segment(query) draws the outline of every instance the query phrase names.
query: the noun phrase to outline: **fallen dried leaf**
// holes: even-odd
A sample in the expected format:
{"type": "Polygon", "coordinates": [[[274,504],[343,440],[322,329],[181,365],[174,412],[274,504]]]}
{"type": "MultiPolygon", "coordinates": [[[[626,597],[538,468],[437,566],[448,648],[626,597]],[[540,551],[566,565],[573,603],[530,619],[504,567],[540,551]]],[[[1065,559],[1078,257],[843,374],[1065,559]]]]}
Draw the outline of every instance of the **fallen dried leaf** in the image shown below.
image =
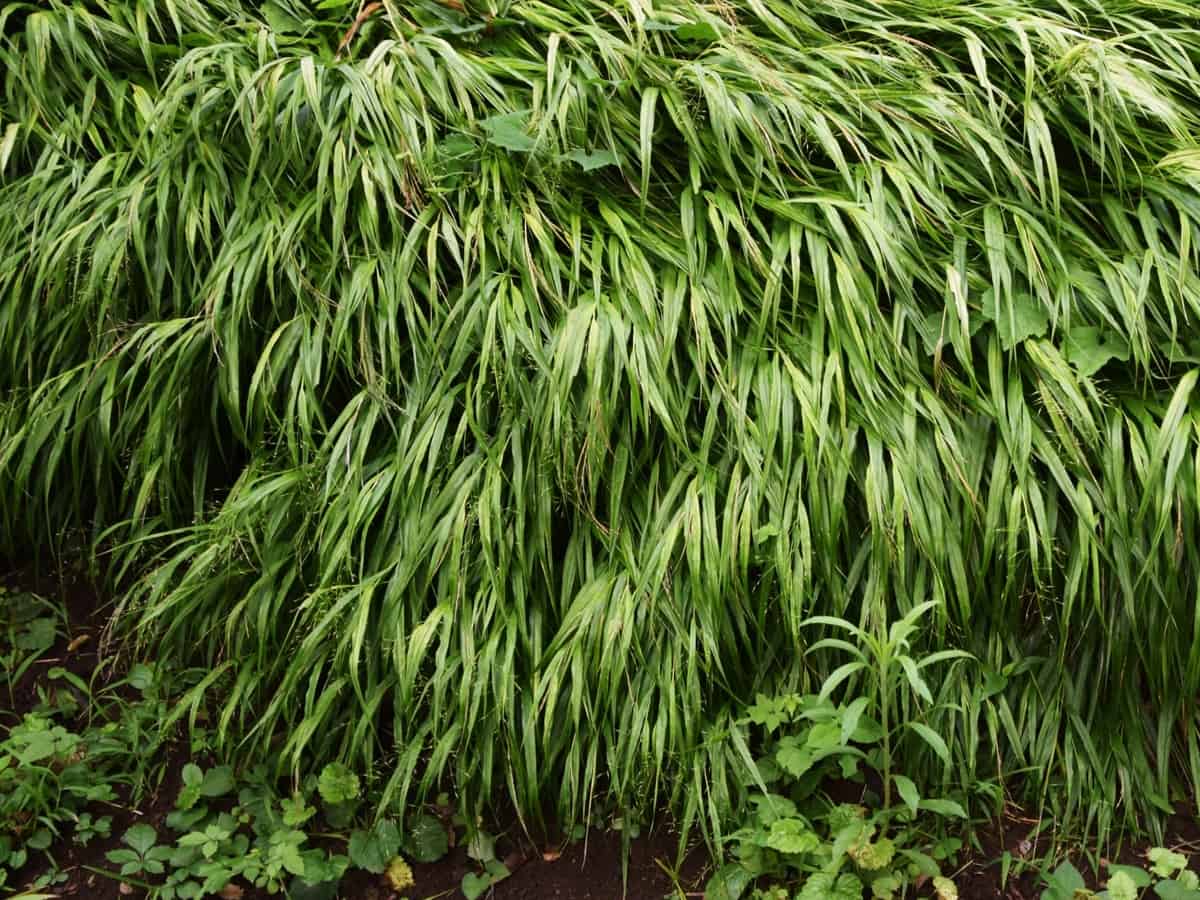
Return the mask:
{"type": "Polygon", "coordinates": [[[352,24],[339,44],[335,55],[340,58],[341,54],[351,42],[364,22],[383,7],[383,2],[371,2],[363,5],[352,24]]]}
{"type": "Polygon", "coordinates": [[[91,640],[91,634],[81,634],[70,641],[67,647],[67,652],[70,653],[74,652],[81,646],[91,640]]]}

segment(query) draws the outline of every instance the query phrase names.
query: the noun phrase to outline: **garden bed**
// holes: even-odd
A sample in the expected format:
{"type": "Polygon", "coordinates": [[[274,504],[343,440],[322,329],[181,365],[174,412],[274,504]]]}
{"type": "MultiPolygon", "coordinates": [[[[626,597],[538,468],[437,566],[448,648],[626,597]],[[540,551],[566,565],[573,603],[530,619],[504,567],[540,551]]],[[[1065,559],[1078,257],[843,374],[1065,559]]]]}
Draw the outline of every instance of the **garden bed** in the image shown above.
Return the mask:
{"type": "MultiPolygon", "coordinates": [[[[495,856],[510,874],[487,889],[497,900],[598,900],[624,896],[634,900],[656,900],[663,897],[701,897],[711,868],[703,851],[695,848],[679,870],[674,867],[679,838],[664,827],[630,841],[626,850],[619,831],[592,830],[574,840],[532,843],[511,823],[497,834],[495,856]]],[[[9,889],[27,888],[49,873],[56,873],[41,890],[54,897],[147,897],[138,878],[122,879],[109,855],[123,850],[122,836],[135,826],[149,826],[164,835],[184,785],[183,772],[186,765],[212,761],[196,757],[182,738],[160,745],[152,758],[138,761],[152,784],[135,804],[129,785],[115,782],[113,799],[87,807],[93,818],[111,817],[107,835],[97,835],[83,847],[73,840],[70,826],[10,878],[9,889]]],[[[97,697],[105,683],[117,684],[116,693],[132,706],[144,701],[131,686],[122,684],[130,673],[103,656],[103,634],[111,607],[77,574],[54,580],[31,578],[27,568],[12,571],[1,580],[9,598],[36,595],[53,599],[48,606],[61,611],[62,624],[52,642],[13,684],[13,703],[5,723],[10,725],[27,714],[41,712],[69,680],[63,672],[87,684],[97,697]]],[[[961,900],[1036,900],[1046,887],[1038,871],[1055,838],[1035,817],[1014,808],[1006,818],[974,828],[974,851],[965,850],[953,875],[961,900]]],[[[431,863],[411,862],[414,885],[401,891],[392,887],[386,876],[351,867],[341,878],[337,896],[368,900],[405,897],[415,898],[462,897],[463,881],[482,870],[463,844],[452,845],[458,832],[450,826],[451,846],[442,859],[431,863]]],[[[1194,818],[1182,813],[1169,821],[1167,847],[1187,854],[1200,847],[1200,830],[1194,818]]],[[[273,896],[268,890],[235,879],[217,897],[248,900],[273,896]]],[[[1146,846],[1128,846],[1118,855],[1121,864],[1144,865],[1146,846]]],[[[313,845],[344,852],[345,837],[324,834],[313,837],[313,845]]],[[[65,724],[82,725],[92,712],[82,706],[65,724]]],[[[847,801],[861,787],[845,783],[847,801]]]]}

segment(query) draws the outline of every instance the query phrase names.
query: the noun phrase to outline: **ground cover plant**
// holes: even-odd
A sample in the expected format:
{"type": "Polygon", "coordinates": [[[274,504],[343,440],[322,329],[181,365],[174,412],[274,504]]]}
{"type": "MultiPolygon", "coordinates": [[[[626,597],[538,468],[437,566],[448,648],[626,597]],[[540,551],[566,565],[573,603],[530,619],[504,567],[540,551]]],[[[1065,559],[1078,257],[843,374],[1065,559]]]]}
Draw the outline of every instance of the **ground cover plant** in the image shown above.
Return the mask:
{"type": "MultiPolygon", "coordinates": [[[[838,631],[807,619],[832,615],[870,633],[932,602],[910,657],[949,648],[972,654],[971,676],[939,680],[897,717],[929,729],[906,728],[891,748],[922,797],[980,784],[968,807],[1017,791],[1091,833],[1165,811],[1200,782],[1197,436],[1200,10],[1175,0],[609,2],[56,0],[0,8],[0,526],[15,549],[86,535],[124,599],[113,633],[205,670],[180,714],[213,701],[213,746],[232,764],[270,759],[282,773],[311,774],[336,761],[369,779],[384,808],[403,810],[450,788],[470,818],[500,796],[529,828],[612,813],[635,825],[665,805],[720,845],[746,797],[744,712],[757,696],[812,695],[847,659],[809,646],[838,631]]],[[[852,671],[844,689],[865,697],[866,674],[852,671]]]]}
{"type": "MultiPolygon", "coordinates": [[[[434,863],[446,855],[455,828],[475,842],[492,838],[460,819],[415,809],[403,820],[373,816],[358,777],[336,762],[287,790],[266,764],[239,772],[229,765],[204,763],[211,755],[199,732],[181,742],[172,701],[201,675],[142,663],[120,672],[64,666],[85,634],[66,641],[64,609],[34,594],[0,589],[6,602],[0,611],[0,677],[7,681],[10,701],[0,712],[0,888],[6,896],[49,897],[79,892],[62,850],[104,843],[98,858],[76,867],[102,879],[96,891],[133,893],[159,900],[242,896],[247,889],[304,900],[328,900],[336,895],[346,872],[353,869],[377,876],[396,893],[415,886],[411,863],[434,863]],[[167,814],[155,823],[139,809],[150,794],[168,792],[167,814]],[[164,785],[172,765],[180,767],[178,789],[164,785]]],[[[477,854],[497,880],[508,873],[494,855],[477,854]]]]}

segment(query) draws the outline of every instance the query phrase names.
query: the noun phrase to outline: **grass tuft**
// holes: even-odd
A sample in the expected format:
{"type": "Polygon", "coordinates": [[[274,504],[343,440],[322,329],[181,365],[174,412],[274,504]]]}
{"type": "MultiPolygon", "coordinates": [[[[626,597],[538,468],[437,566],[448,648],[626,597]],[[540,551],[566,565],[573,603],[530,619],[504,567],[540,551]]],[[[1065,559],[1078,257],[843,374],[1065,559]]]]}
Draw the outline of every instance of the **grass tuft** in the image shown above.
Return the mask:
{"type": "Polygon", "coordinates": [[[389,800],[406,803],[449,779],[471,805],[505,793],[531,821],[550,811],[573,821],[608,801],[634,811],[670,801],[689,820],[713,821],[734,795],[730,714],[762,688],[820,681],[799,623],[817,613],[870,625],[934,600],[940,609],[926,644],[963,646],[984,661],[987,685],[942,687],[969,715],[947,740],[964,780],[1016,770],[1064,816],[1100,833],[1200,786],[1200,442],[1197,400],[1200,228],[1200,9],[1174,0],[889,0],[386,2],[369,16],[349,2],[148,0],[5,3],[0,18],[0,515],[10,542],[56,540],[70,527],[88,527],[133,585],[123,616],[141,639],[208,662],[226,689],[216,731],[230,752],[281,746],[285,765],[307,768],[333,758],[385,774],[389,800]]]}

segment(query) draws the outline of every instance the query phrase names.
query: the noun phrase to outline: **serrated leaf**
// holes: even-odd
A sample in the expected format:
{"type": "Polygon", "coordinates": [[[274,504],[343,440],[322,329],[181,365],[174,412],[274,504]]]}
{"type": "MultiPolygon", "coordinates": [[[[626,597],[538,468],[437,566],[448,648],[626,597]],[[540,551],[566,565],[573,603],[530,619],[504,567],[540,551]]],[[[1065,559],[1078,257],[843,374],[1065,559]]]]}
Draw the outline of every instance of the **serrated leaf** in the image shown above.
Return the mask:
{"type": "Polygon", "coordinates": [[[1070,898],[1076,890],[1081,890],[1086,887],[1083,877],[1072,863],[1064,860],[1047,879],[1051,886],[1063,893],[1065,897],[1070,898]]]}
{"type": "Polygon", "coordinates": [[[812,852],[820,846],[821,842],[817,835],[802,821],[798,819],[778,819],[772,823],[767,840],[767,846],[780,852],[794,855],[812,852]]]}
{"type": "Polygon", "coordinates": [[[933,878],[933,886],[937,900],[958,900],[959,896],[956,884],[950,879],[944,876],[938,875],[933,878]]]}
{"type": "Polygon", "coordinates": [[[1071,329],[1067,335],[1064,347],[1064,355],[1069,364],[1082,374],[1091,377],[1111,359],[1128,360],[1130,353],[1128,344],[1123,337],[1094,326],[1079,326],[1071,329]]]}
{"type": "Polygon", "coordinates": [[[1180,853],[1161,847],[1154,847],[1148,851],[1147,856],[1152,865],[1152,872],[1162,878],[1170,878],[1177,872],[1187,868],[1187,857],[1180,853]]]}
{"type": "Polygon", "coordinates": [[[131,827],[123,834],[122,841],[136,852],[140,856],[145,856],[155,845],[157,841],[157,832],[152,826],[145,824],[139,824],[131,827]]]}
{"type": "Polygon", "coordinates": [[[901,880],[895,875],[888,874],[874,879],[870,882],[870,886],[873,900],[893,900],[896,894],[903,886],[901,880]]]}
{"type": "Polygon", "coordinates": [[[1123,874],[1133,882],[1136,888],[1140,889],[1150,886],[1152,880],[1149,874],[1139,867],[1115,864],[1109,864],[1109,869],[1110,877],[1119,873],[1123,874]]]}
{"type": "Polygon", "coordinates": [[[993,320],[1000,338],[1003,349],[1011,350],[1026,339],[1044,336],[1049,328],[1049,316],[1045,306],[1028,294],[1018,294],[1013,299],[1011,308],[1001,307],[998,313],[995,307],[995,301],[989,297],[984,301],[982,311],[984,317],[993,320]]]}
{"type": "Polygon", "coordinates": [[[781,767],[794,777],[800,777],[810,770],[815,760],[812,751],[805,747],[801,746],[793,739],[785,739],[776,752],[776,760],[781,767]]]}
{"type": "Polygon", "coordinates": [[[440,820],[430,814],[421,814],[410,820],[405,848],[410,856],[419,863],[433,863],[445,856],[449,848],[448,835],[440,820]]]}
{"type": "Polygon", "coordinates": [[[816,756],[841,745],[840,739],[841,725],[837,722],[823,722],[815,725],[808,731],[805,740],[805,746],[816,756]]]}
{"type": "Polygon", "coordinates": [[[881,870],[890,864],[895,854],[895,843],[889,839],[882,839],[874,842],[866,841],[850,849],[850,855],[862,869],[870,871],[881,870]]]}
{"type": "Polygon", "coordinates": [[[348,853],[351,863],[356,867],[375,874],[384,874],[390,858],[385,852],[377,836],[370,832],[362,830],[357,830],[351,833],[348,845],[348,853]]]}
{"type": "Polygon", "coordinates": [[[323,801],[328,804],[335,805],[347,803],[358,798],[360,789],[358,776],[341,763],[330,763],[323,768],[318,779],[318,791],[323,801]]]}
{"type": "Polygon", "coordinates": [[[236,784],[232,768],[228,766],[218,766],[206,772],[199,787],[199,792],[203,797],[215,798],[224,796],[231,792],[236,784]]]}
{"type": "Polygon", "coordinates": [[[468,843],[467,850],[468,857],[482,863],[495,858],[495,842],[493,837],[485,831],[478,829],[468,843]]]}
{"type": "Polygon", "coordinates": [[[790,799],[777,794],[759,794],[749,798],[757,810],[757,820],[765,826],[769,826],[774,821],[781,818],[792,818],[798,815],[797,805],[790,799]]]}
{"type": "Polygon", "coordinates": [[[1132,878],[1124,872],[1115,872],[1109,879],[1106,885],[1108,900],[1137,900],[1138,889],[1132,878]]]}
{"type": "Polygon", "coordinates": [[[823,872],[810,875],[795,900],[862,900],[863,886],[861,880],[855,876],[847,874],[838,876],[823,872]]]}

